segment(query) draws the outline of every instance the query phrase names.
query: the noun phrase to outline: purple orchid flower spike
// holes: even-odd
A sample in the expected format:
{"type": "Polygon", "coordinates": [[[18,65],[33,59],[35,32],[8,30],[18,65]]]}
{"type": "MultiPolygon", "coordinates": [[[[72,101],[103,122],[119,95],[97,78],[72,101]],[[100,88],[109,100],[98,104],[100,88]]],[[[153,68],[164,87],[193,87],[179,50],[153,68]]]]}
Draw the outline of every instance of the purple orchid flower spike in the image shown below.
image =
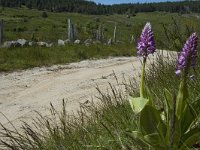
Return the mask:
{"type": "Polygon", "coordinates": [[[149,23],[145,23],[147,24],[145,25],[139,40],[138,42],[137,51],[138,56],[143,56],[145,59],[149,54],[153,54],[154,53],[156,49],[155,47],[155,43],[153,33],[151,26],[152,25],[148,22],[149,23]]]}
{"type": "Polygon", "coordinates": [[[181,72],[184,68],[189,67],[195,67],[196,63],[197,53],[197,44],[198,38],[196,33],[193,33],[188,39],[185,44],[183,48],[178,57],[177,64],[176,73],[177,75],[181,74],[181,72]]]}

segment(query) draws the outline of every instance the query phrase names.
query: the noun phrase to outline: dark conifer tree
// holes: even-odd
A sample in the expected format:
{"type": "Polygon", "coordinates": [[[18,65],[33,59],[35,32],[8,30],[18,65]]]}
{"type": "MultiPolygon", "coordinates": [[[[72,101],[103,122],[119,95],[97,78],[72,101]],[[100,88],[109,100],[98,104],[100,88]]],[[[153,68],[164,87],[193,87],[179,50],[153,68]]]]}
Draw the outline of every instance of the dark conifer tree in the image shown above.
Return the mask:
{"type": "Polygon", "coordinates": [[[141,4],[138,3],[134,4],[128,3],[130,4],[123,4],[109,5],[97,4],[93,2],[84,0],[0,0],[0,6],[5,7],[19,7],[23,5],[27,6],[30,9],[34,8],[35,9],[48,11],[63,12],[75,12],[89,14],[111,14],[115,13],[122,14],[127,14],[127,12],[130,14],[134,14],[140,12],[152,12],[157,11],[174,12],[187,13],[194,12],[199,13],[200,11],[200,1],[193,1],[189,0],[174,2],[151,3],[147,3],[141,4]]]}

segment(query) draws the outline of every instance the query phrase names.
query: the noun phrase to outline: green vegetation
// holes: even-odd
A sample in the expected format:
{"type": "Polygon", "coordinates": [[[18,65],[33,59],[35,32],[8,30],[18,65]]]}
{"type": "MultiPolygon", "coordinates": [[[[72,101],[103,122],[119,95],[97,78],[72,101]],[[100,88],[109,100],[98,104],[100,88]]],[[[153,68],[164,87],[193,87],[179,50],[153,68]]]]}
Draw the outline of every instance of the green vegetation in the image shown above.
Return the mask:
{"type": "Polygon", "coordinates": [[[89,46],[81,45],[76,45],[58,46],[49,48],[39,47],[15,48],[3,49],[0,50],[0,71],[11,71],[20,69],[24,69],[41,66],[49,66],[55,64],[61,64],[79,61],[86,59],[106,58],[109,56],[130,56],[134,55],[135,50],[134,50],[133,46],[129,44],[127,45],[114,45],[108,46],[100,44],[94,44],[89,46]]]}
{"type": "Polygon", "coordinates": [[[149,53],[154,53],[155,49],[154,41],[152,35],[151,25],[148,22],[144,27],[140,41],[138,44],[140,48],[139,51],[143,57],[142,71],[141,75],[140,88],[140,97],[130,97],[129,100],[133,111],[138,117],[136,122],[138,126],[135,131],[131,133],[134,138],[142,143],[143,148],[151,147],[152,149],[159,150],[163,149],[166,150],[172,149],[175,150],[182,150],[189,149],[195,145],[196,143],[200,141],[199,134],[200,136],[200,129],[198,125],[200,117],[199,104],[193,101],[188,101],[190,96],[188,92],[188,80],[193,80],[193,77],[189,77],[190,73],[190,68],[195,67],[197,54],[197,45],[198,37],[196,33],[194,33],[189,37],[182,50],[178,57],[176,70],[176,74],[179,79],[180,77],[179,90],[175,93],[170,91],[164,87],[163,91],[164,95],[164,99],[160,99],[160,102],[162,102],[162,109],[157,107],[156,101],[152,98],[152,94],[145,83],[145,69],[147,58],[149,53]]]}
{"type": "MultiPolygon", "coordinates": [[[[66,114],[65,105],[63,101],[63,112],[57,112],[52,105],[51,110],[52,116],[47,118],[40,115],[34,122],[33,127],[25,123],[22,129],[23,133],[16,131],[11,131],[2,125],[2,129],[0,132],[0,136],[5,137],[0,141],[0,145],[7,149],[26,150],[35,150],[78,149],[109,149],[113,150],[124,149],[141,149],[144,145],[132,136],[132,131],[137,130],[138,125],[136,120],[139,117],[133,113],[127,99],[127,94],[134,96],[140,95],[137,91],[138,86],[135,79],[125,80],[123,84],[119,83],[120,88],[116,88],[110,85],[111,94],[103,93],[98,87],[100,104],[81,104],[81,109],[75,116],[66,114]],[[125,87],[126,91],[121,90],[125,87]]],[[[93,25],[102,23],[107,29],[106,37],[112,37],[114,22],[118,22],[118,30],[124,34],[123,39],[125,44],[113,45],[109,46],[100,44],[94,45],[87,47],[83,45],[68,45],[64,47],[40,48],[38,47],[28,48],[1,49],[0,61],[2,65],[1,69],[5,71],[18,69],[22,69],[35,66],[45,65],[49,65],[57,63],[63,63],[90,58],[97,58],[111,56],[127,56],[134,55],[134,45],[128,44],[127,36],[133,33],[136,39],[140,33],[142,27],[147,21],[151,21],[156,39],[157,48],[168,48],[174,50],[180,50],[187,37],[195,30],[198,33],[200,33],[198,20],[194,17],[183,16],[179,14],[173,13],[174,14],[156,12],[152,13],[140,13],[136,16],[132,18],[128,18],[122,15],[102,16],[89,16],[77,14],[70,14],[60,13],[48,13],[48,17],[43,19],[47,21],[41,21],[42,13],[34,10],[30,11],[23,9],[19,9],[20,14],[32,15],[36,12],[39,17],[35,17],[32,23],[25,21],[29,27],[34,27],[34,24],[39,23],[42,28],[35,31],[35,35],[43,40],[56,40],[64,34],[65,28],[60,28],[61,24],[65,25],[67,23],[59,21],[66,18],[71,18],[75,24],[81,23],[81,29],[89,26],[90,29],[94,27],[93,25]],[[59,23],[55,30],[62,30],[62,35],[53,34],[53,30],[48,25],[52,23],[59,23]],[[48,37],[45,33],[47,32],[51,33],[48,37]],[[131,25],[124,26],[127,22],[131,25]],[[54,35],[58,36],[55,39],[54,35]],[[53,21],[55,18],[56,22],[53,21]]],[[[146,73],[145,83],[149,88],[149,92],[152,93],[152,99],[155,100],[157,109],[162,110],[164,105],[163,101],[164,97],[163,91],[164,87],[172,93],[177,93],[180,80],[175,74],[175,57],[170,55],[168,59],[163,59],[163,56],[158,56],[158,61],[155,61],[146,73]]],[[[194,72],[195,78],[187,82],[190,96],[188,99],[188,104],[195,103],[197,107],[196,110],[200,110],[200,101],[199,97],[200,87],[200,58],[198,58],[197,66],[194,72]]],[[[7,27],[6,39],[20,38],[10,30],[17,19],[10,19],[16,9],[12,9],[6,8],[3,12],[5,13],[4,18],[10,26],[7,27]],[[8,10],[7,14],[4,12],[8,10]]],[[[91,33],[80,32],[79,39],[87,38],[92,35],[91,33]]],[[[198,142],[187,149],[194,149],[200,147],[198,142]]],[[[25,32],[19,32],[23,38],[30,36],[25,32]]],[[[18,25],[22,25],[20,19],[23,18],[18,16],[18,25]]],[[[145,149],[150,149],[150,147],[145,147],[145,149]]],[[[198,128],[199,122],[196,123],[198,128]]]]}
{"type": "MultiPolygon", "coordinates": [[[[13,141],[8,145],[1,142],[1,144],[7,147],[18,149],[37,149],[44,150],[67,149],[110,149],[114,150],[127,149],[132,149],[137,150],[141,149],[140,142],[133,138],[130,133],[136,129],[137,125],[135,121],[137,117],[134,115],[126,97],[121,88],[117,89],[111,85],[112,94],[100,92],[99,98],[101,102],[97,105],[91,104],[81,104],[81,110],[76,116],[66,115],[65,103],[63,103],[63,112],[56,112],[52,106],[52,119],[42,117],[35,121],[38,129],[30,127],[29,125],[25,124],[23,130],[26,135],[23,137],[20,133],[14,132],[14,133],[7,130],[1,132],[1,136],[6,136],[8,139],[5,141],[9,144],[9,138],[13,141]]],[[[176,92],[178,89],[179,78],[175,74],[175,57],[169,54],[169,56],[172,61],[165,61],[162,59],[162,55],[158,55],[158,61],[146,72],[146,82],[149,87],[153,97],[158,103],[158,108],[162,108],[163,102],[159,100],[164,99],[163,88],[169,89],[172,92],[176,92]]],[[[195,71],[195,80],[189,82],[189,87],[188,87],[190,95],[189,102],[200,103],[199,95],[200,89],[200,70],[198,65],[195,71]]],[[[130,79],[130,81],[126,81],[120,86],[125,86],[127,90],[126,92],[132,95],[140,95],[137,92],[137,83],[134,79],[130,79]]],[[[199,148],[198,142],[194,147],[199,148]]],[[[200,110],[200,108],[196,109],[200,110]]]]}
{"type": "Polygon", "coordinates": [[[133,35],[136,42],[144,23],[151,22],[153,26],[154,32],[156,36],[156,42],[158,48],[162,48],[163,44],[161,43],[167,41],[163,27],[164,24],[168,28],[173,28],[173,17],[181,29],[173,29],[182,34],[185,39],[186,25],[189,29],[197,31],[200,24],[198,20],[195,15],[187,16],[176,13],[157,12],[147,13],[139,13],[134,17],[127,18],[127,15],[111,15],[107,16],[103,15],[86,15],[74,13],[57,13],[47,12],[48,18],[42,18],[43,11],[34,10],[30,10],[25,8],[14,9],[8,8],[3,8],[0,14],[0,18],[4,20],[5,24],[5,32],[4,41],[12,40],[16,40],[22,38],[29,40],[41,41],[52,42],[57,42],[58,39],[67,39],[67,19],[71,18],[71,20],[78,32],[77,39],[84,40],[91,38],[95,39],[94,34],[101,24],[104,29],[104,41],[106,41],[110,38],[113,38],[113,31],[116,22],[117,24],[117,40],[129,43],[132,35],[133,35]]]}
{"type": "Polygon", "coordinates": [[[184,40],[187,37],[195,30],[199,33],[199,29],[200,23],[194,15],[189,16],[176,13],[155,12],[149,13],[139,13],[135,16],[129,18],[125,15],[111,15],[107,16],[101,15],[87,15],[72,13],[58,13],[46,12],[35,10],[29,10],[25,8],[12,9],[10,8],[2,8],[0,12],[0,16],[4,21],[5,24],[4,41],[16,40],[22,38],[33,41],[40,41],[53,42],[57,43],[57,39],[67,39],[67,19],[70,18],[77,31],[77,39],[83,41],[89,38],[95,39],[96,30],[101,26],[103,28],[104,36],[103,43],[107,43],[108,39],[113,38],[113,31],[116,22],[117,24],[117,41],[122,42],[119,44],[110,46],[102,45],[95,45],[87,47],[83,45],[68,45],[65,47],[59,47],[55,46],[50,48],[34,47],[4,49],[0,49],[0,71],[9,71],[19,69],[23,69],[38,66],[48,65],[63,63],[67,63],[80,60],[93,58],[97,58],[109,56],[129,56],[135,54],[130,52],[134,47],[144,23],[151,21],[153,26],[157,48],[161,49],[180,50],[184,40]],[[131,35],[134,39],[132,46],[131,47],[130,43],[131,35]],[[167,32],[168,36],[165,36],[167,32]]]}

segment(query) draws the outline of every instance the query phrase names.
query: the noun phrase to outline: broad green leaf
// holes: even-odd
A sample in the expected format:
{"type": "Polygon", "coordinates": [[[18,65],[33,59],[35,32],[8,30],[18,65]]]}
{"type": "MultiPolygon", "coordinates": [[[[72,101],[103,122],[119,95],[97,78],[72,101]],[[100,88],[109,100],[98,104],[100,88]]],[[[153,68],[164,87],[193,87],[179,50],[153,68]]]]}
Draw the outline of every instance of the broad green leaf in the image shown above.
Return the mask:
{"type": "Polygon", "coordinates": [[[160,112],[158,110],[150,105],[146,105],[142,110],[140,116],[140,127],[143,134],[143,135],[150,134],[154,133],[158,131],[158,126],[162,120],[161,121],[160,112]]]}
{"type": "Polygon", "coordinates": [[[186,99],[188,96],[188,91],[186,81],[187,80],[183,79],[182,80],[180,84],[178,93],[176,101],[176,115],[179,120],[180,120],[180,119],[183,114],[184,108],[185,110],[186,103],[186,99]]]}
{"type": "Polygon", "coordinates": [[[136,98],[130,97],[129,100],[130,104],[132,108],[135,113],[140,113],[145,106],[149,101],[150,100],[140,97],[136,98]]]}

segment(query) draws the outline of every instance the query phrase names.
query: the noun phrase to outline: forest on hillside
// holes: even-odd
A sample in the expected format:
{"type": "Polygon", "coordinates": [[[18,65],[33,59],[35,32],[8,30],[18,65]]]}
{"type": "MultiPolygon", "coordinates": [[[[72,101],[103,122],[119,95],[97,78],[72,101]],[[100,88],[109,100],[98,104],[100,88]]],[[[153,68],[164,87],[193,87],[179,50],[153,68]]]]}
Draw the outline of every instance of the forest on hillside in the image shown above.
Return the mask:
{"type": "Polygon", "coordinates": [[[25,6],[31,9],[45,10],[55,12],[73,12],[98,15],[113,14],[115,13],[120,14],[127,14],[134,15],[135,13],[142,12],[149,12],[160,11],[171,12],[188,13],[192,12],[199,13],[200,11],[200,1],[193,1],[189,0],[176,2],[169,2],[151,3],[147,3],[139,4],[141,3],[132,4],[134,3],[125,4],[105,5],[101,4],[97,4],[94,2],[82,0],[0,0],[0,6],[3,7],[13,7],[11,8],[25,6]]]}

